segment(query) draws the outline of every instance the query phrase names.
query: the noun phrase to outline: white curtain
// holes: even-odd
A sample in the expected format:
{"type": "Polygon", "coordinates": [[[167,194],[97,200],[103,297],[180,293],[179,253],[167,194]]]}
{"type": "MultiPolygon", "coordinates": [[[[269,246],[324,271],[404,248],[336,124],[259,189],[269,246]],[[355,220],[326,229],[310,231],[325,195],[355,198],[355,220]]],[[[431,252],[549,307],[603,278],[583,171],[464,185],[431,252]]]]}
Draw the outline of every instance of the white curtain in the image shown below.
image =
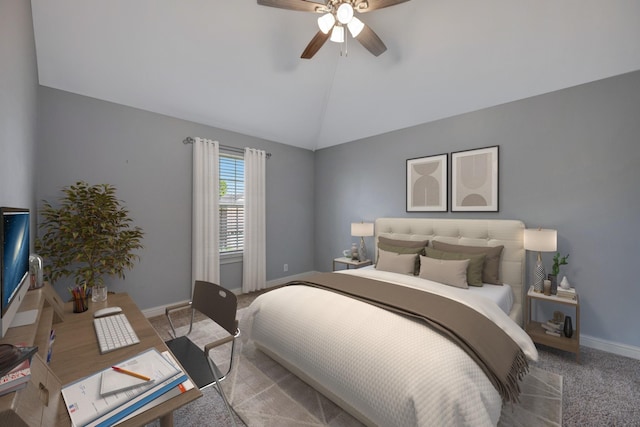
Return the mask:
{"type": "Polygon", "coordinates": [[[245,164],[245,198],[243,272],[243,280],[242,289],[243,293],[255,291],[266,287],[266,256],[265,203],[265,185],[266,151],[245,148],[244,158],[245,164]]]}
{"type": "Polygon", "coordinates": [[[219,243],[219,142],[200,138],[196,138],[193,147],[193,159],[192,232],[192,289],[196,279],[220,284],[219,243]]]}

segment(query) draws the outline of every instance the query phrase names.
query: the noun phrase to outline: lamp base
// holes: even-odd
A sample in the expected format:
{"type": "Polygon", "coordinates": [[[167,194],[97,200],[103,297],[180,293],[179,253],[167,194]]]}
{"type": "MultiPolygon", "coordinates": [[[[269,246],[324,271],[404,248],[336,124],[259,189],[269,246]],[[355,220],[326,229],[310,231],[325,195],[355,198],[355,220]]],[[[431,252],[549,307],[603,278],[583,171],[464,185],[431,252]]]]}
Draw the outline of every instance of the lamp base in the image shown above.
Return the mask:
{"type": "Polygon", "coordinates": [[[534,291],[537,292],[542,293],[544,290],[545,271],[544,267],[541,263],[537,263],[534,272],[534,291]]]}
{"type": "Polygon", "coordinates": [[[360,247],[359,248],[358,253],[358,257],[360,261],[364,261],[368,259],[367,256],[367,252],[363,237],[361,237],[360,247]]]}

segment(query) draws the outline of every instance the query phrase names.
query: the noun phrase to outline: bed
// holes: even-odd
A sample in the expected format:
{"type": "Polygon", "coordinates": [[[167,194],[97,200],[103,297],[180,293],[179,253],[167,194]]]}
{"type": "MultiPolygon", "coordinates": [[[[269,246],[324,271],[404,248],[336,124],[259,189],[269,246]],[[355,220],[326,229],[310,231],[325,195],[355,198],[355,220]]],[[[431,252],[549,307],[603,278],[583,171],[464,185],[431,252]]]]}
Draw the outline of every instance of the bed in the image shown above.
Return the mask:
{"type": "MultiPolygon", "coordinates": [[[[466,220],[417,218],[381,218],[375,221],[375,258],[381,267],[385,246],[377,244],[384,239],[407,242],[427,241],[473,248],[502,246],[497,266],[502,285],[491,284],[463,287],[449,286],[417,276],[372,268],[321,274],[266,293],[258,297],[247,310],[248,336],[257,347],[365,424],[378,426],[469,425],[497,425],[504,400],[517,400],[517,382],[526,372],[526,360],[537,360],[537,350],[521,327],[524,267],[523,226],[521,221],[498,220],[466,220]],[[506,369],[506,375],[495,375],[494,365],[513,364],[506,369]],[[447,322],[463,324],[464,332],[450,331],[447,322]],[[391,307],[381,293],[401,301],[391,307]],[[364,293],[357,295],[350,290],[358,288],[364,293]],[[483,295],[481,288],[490,290],[483,295]]],[[[457,261],[442,261],[441,265],[457,265],[457,261]]]]}

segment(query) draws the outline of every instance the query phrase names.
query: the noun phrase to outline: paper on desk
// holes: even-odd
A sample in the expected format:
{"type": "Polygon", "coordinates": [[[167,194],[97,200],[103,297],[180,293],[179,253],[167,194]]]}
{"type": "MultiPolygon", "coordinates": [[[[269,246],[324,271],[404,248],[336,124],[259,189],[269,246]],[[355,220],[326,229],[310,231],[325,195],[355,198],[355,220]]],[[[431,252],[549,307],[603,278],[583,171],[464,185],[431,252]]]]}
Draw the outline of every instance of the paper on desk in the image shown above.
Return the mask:
{"type": "Polygon", "coordinates": [[[175,394],[174,391],[190,380],[182,371],[177,375],[149,389],[130,400],[118,408],[103,415],[85,426],[86,427],[110,427],[123,421],[141,412],[149,409],[169,399],[169,395],[173,393],[172,397],[180,393],[175,394]]]}
{"type": "Polygon", "coordinates": [[[103,396],[119,391],[123,391],[135,387],[152,387],[154,380],[154,373],[159,368],[152,365],[141,365],[137,359],[133,359],[127,363],[116,365],[119,367],[151,378],[150,382],[112,369],[102,372],[100,394],[103,396]]]}
{"type": "Polygon", "coordinates": [[[145,351],[130,359],[121,362],[117,366],[133,366],[134,361],[138,366],[149,365],[155,367],[150,376],[154,380],[151,387],[144,385],[105,395],[101,395],[102,374],[107,371],[112,371],[111,367],[69,384],[62,388],[62,394],[72,422],[74,426],[83,426],[104,415],[112,412],[141,394],[153,390],[162,385],[164,381],[172,379],[182,372],[173,364],[168,361],[154,348],[145,351]]]}
{"type": "MultiPolygon", "coordinates": [[[[161,396],[149,402],[121,420],[116,423],[119,424],[137,415],[171,399],[194,388],[194,383],[189,379],[186,380],[173,388],[161,396]]],[[[161,354],[172,363],[178,365],[172,354],[168,351],[165,351],[161,354]]]]}

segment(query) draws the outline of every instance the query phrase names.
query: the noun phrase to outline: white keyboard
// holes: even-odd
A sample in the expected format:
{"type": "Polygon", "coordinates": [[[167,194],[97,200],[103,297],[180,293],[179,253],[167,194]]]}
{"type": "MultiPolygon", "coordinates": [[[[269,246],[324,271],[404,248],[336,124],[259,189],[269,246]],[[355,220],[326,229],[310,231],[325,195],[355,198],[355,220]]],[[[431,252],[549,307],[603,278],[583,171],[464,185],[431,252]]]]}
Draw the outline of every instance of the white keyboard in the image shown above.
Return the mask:
{"type": "Polygon", "coordinates": [[[125,315],[122,313],[114,315],[94,319],[94,325],[96,332],[101,354],[103,354],[117,349],[139,343],[140,341],[125,315]]]}

